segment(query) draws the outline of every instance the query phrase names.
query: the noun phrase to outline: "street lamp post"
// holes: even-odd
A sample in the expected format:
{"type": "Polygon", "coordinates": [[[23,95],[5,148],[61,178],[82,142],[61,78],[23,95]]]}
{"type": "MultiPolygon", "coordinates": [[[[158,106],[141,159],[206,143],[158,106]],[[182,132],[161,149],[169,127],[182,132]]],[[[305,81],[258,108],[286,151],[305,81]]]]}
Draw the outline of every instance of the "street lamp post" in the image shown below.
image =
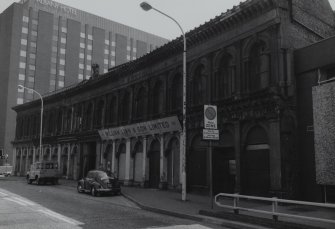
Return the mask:
{"type": "Polygon", "coordinates": [[[183,124],[182,132],[180,142],[181,142],[182,150],[181,155],[182,153],[182,162],[181,160],[182,166],[182,200],[186,202],[186,103],[187,105],[186,98],[186,88],[187,90],[186,83],[186,39],[185,34],[182,28],[178,22],[175,19],[159,10],[153,7],[148,3],[147,2],[143,2],[139,5],[143,10],[147,11],[152,9],[165,16],[171,19],[172,20],[177,24],[181,31],[183,36],[183,42],[184,46],[183,53],[183,106],[182,110],[183,116],[182,120],[183,124]]]}
{"type": "Polygon", "coordinates": [[[43,154],[42,153],[42,142],[43,126],[42,128],[43,122],[43,99],[42,95],[33,89],[29,88],[26,87],[22,85],[18,85],[18,87],[24,90],[25,89],[35,92],[40,98],[41,100],[41,110],[40,127],[40,149],[39,158],[40,162],[43,154]]]}

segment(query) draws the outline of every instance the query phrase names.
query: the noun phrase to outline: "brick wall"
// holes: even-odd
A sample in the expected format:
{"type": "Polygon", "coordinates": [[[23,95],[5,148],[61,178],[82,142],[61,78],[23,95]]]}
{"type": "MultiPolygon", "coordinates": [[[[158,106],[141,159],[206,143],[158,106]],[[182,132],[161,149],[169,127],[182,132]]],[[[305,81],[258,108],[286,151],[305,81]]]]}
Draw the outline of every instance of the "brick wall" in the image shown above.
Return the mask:
{"type": "Polygon", "coordinates": [[[292,13],[293,19],[299,22],[321,35],[325,37],[329,37],[330,36],[335,35],[334,31],[335,23],[334,14],[328,0],[292,0],[292,13]]]}

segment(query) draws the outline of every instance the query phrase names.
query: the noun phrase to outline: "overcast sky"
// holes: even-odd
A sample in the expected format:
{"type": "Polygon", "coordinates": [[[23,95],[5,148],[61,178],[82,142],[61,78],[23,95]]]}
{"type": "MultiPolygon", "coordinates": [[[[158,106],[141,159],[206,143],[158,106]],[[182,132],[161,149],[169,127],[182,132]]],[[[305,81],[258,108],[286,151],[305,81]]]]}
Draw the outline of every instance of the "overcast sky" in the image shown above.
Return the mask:
{"type": "MultiPolygon", "coordinates": [[[[142,10],[138,5],[144,0],[57,0],[57,2],[112,20],[168,39],[173,39],[181,35],[180,29],[177,26],[172,20],[152,10],[147,12],[142,10]]],[[[180,24],[186,32],[198,26],[231,8],[235,5],[239,4],[242,0],[145,0],[148,2],[154,7],[175,18],[180,24]]],[[[0,12],[1,12],[14,2],[19,2],[19,0],[0,0],[0,12]]],[[[334,10],[335,8],[335,0],[329,0],[334,10]]]]}

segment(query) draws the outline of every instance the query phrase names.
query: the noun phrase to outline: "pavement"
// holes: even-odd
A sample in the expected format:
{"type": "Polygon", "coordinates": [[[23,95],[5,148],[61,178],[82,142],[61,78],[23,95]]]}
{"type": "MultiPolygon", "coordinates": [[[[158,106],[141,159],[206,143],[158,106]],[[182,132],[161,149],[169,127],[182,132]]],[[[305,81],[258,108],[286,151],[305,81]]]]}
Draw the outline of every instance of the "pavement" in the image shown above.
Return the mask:
{"type": "MultiPolygon", "coordinates": [[[[212,203],[209,196],[193,194],[187,194],[186,201],[182,201],[180,192],[168,190],[161,190],[127,186],[122,186],[122,195],[135,203],[142,209],[162,214],[194,220],[200,222],[215,224],[231,228],[259,229],[264,228],[280,228],[309,229],[322,228],[331,229],[335,228],[335,224],[303,219],[296,219],[280,216],[278,221],[273,220],[271,215],[266,215],[259,213],[253,213],[245,211],[240,211],[239,214],[234,214],[232,209],[224,209],[212,203]]],[[[287,213],[312,217],[322,218],[335,220],[335,209],[328,209],[312,207],[307,207],[292,205],[278,206],[279,211],[283,213],[287,213]]],[[[260,210],[271,209],[271,205],[267,205],[263,203],[246,201],[240,201],[241,206],[260,210]]],[[[60,184],[76,187],[77,181],[61,180],[60,184]]]]}

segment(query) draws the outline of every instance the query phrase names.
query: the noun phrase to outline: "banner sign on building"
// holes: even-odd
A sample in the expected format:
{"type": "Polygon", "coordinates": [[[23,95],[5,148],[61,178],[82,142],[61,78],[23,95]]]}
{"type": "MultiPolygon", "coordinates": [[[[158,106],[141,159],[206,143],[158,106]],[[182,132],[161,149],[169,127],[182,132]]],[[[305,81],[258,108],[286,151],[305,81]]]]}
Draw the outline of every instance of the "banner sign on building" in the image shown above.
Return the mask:
{"type": "Polygon", "coordinates": [[[181,131],[181,126],[177,116],[173,116],[166,118],[139,123],[134,124],[130,125],[107,129],[99,130],[99,134],[102,140],[112,140],[126,138],[144,136],[148,135],[161,134],[168,132],[181,131]]]}
{"type": "Polygon", "coordinates": [[[323,185],[335,185],[335,139],[334,141],[335,132],[335,82],[313,87],[313,103],[314,133],[315,155],[316,177],[316,183],[323,185]]]}

